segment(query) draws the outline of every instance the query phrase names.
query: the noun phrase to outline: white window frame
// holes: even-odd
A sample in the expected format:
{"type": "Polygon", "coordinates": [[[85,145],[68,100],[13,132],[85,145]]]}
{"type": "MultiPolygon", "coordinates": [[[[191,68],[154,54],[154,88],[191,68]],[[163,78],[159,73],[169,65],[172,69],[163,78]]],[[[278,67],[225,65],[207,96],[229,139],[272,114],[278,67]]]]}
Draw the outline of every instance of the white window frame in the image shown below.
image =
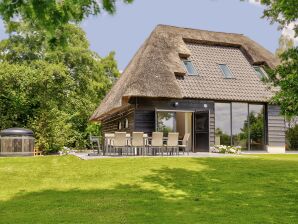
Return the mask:
{"type": "Polygon", "coordinates": [[[221,70],[223,75],[225,79],[235,79],[234,75],[228,65],[223,63],[219,63],[218,65],[220,69],[221,70]],[[229,71],[231,75],[231,77],[227,77],[226,74],[222,68],[221,65],[222,65],[226,66],[229,71]]]}
{"type": "Polygon", "coordinates": [[[188,59],[181,59],[184,67],[185,67],[185,70],[188,75],[193,76],[197,76],[198,74],[197,70],[194,65],[192,61],[188,59]],[[187,68],[187,67],[184,62],[190,62],[193,68],[194,72],[193,74],[189,73],[188,69],[187,68]]]}

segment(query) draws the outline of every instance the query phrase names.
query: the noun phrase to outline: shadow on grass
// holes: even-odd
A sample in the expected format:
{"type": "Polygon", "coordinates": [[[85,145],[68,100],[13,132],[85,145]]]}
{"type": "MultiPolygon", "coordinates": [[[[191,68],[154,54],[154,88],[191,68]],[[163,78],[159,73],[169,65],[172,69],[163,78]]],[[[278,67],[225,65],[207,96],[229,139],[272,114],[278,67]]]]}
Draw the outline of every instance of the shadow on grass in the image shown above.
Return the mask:
{"type": "Polygon", "coordinates": [[[86,190],[74,189],[66,191],[47,190],[41,192],[21,193],[8,201],[0,201],[0,223],[139,223],[264,223],[298,223],[298,204],[298,169],[297,162],[289,161],[275,161],[255,159],[193,159],[192,162],[207,166],[209,170],[195,171],[178,168],[163,168],[153,170],[151,175],[144,176],[140,185],[119,185],[110,189],[100,189],[86,190]]]}

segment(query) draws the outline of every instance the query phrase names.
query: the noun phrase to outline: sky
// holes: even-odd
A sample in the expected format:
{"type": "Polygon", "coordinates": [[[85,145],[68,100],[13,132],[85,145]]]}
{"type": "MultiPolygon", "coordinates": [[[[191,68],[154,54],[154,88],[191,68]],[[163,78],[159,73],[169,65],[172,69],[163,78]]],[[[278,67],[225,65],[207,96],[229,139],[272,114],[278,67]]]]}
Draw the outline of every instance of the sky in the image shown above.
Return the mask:
{"type": "MultiPolygon", "coordinates": [[[[90,43],[90,48],[101,56],[106,56],[110,51],[115,51],[119,69],[124,70],[126,66],[141,45],[150,34],[156,25],[163,24],[200,29],[225,32],[240,33],[245,35],[256,41],[273,53],[278,46],[278,40],[282,31],[279,31],[276,24],[272,25],[265,19],[261,19],[264,8],[254,0],[250,0],[246,3],[239,0],[134,0],[133,4],[128,5],[121,3],[117,3],[117,10],[116,14],[111,16],[105,13],[96,17],[91,17],[81,23],[81,27],[85,30],[88,39],[90,43]]],[[[3,25],[0,21],[0,40],[6,37],[3,25]]]]}

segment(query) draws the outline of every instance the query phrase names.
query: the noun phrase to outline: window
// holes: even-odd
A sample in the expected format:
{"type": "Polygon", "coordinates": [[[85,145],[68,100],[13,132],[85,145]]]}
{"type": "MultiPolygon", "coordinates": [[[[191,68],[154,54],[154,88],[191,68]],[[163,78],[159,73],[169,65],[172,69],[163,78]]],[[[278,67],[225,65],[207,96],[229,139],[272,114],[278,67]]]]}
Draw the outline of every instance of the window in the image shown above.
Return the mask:
{"type": "Polygon", "coordinates": [[[260,67],[258,66],[254,66],[255,71],[257,75],[260,79],[263,79],[267,77],[264,70],[260,67]]]}
{"type": "Polygon", "coordinates": [[[162,132],[167,136],[168,133],[171,132],[175,132],[176,130],[176,113],[174,112],[157,112],[157,131],[161,131],[162,132]]]}
{"type": "Polygon", "coordinates": [[[215,103],[215,145],[228,145],[241,146],[243,150],[265,150],[265,141],[266,137],[265,130],[266,126],[265,119],[265,106],[261,104],[255,104],[239,103],[234,102],[230,103],[215,103]]]}
{"type": "Polygon", "coordinates": [[[241,146],[243,150],[247,150],[248,148],[248,139],[249,135],[248,122],[248,104],[246,103],[232,103],[232,142],[234,146],[241,146]]]}
{"type": "Polygon", "coordinates": [[[124,128],[127,128],[125,129],[129,128],[129,122],[127,118],[125,118],[125,120],[124,124],[125,124],[124,128]]]}
{"type": "Polygon", "coordinates": [[[229,68],[226,64],[219,64],[219,66],[224,75],[225,78],[233,78],[233,76],[229,68]]]}
{"type": "Polygon", "coordinates": [[[194,67],[192,61],[188,60],[183,60],[183,62],[187,71],[188,74],[191,75],[197,75],[197,72],[194,67]]]}
{"type": "Polygon", "coordinates": [[[230,103],[216,103],[215,106],[215,136],[216,134],[215,140],[215,144],[218,145],[231,145],[231,108],[230,103]]]}
{"type": "Polygon", "coordinates": [[[265,129],[264,125],[265,121],[264,114],[264,109],[265,111],[264,105],[254,104],[250,104],[249,107],[249,128],[250,146],[250,150],[264,150],[265,136],[265,129]]]}
{"type": "Polygon", "coordinates": [[[122,126],[121,121],[118,121],[118,130],[121,130],[122,126]]]}

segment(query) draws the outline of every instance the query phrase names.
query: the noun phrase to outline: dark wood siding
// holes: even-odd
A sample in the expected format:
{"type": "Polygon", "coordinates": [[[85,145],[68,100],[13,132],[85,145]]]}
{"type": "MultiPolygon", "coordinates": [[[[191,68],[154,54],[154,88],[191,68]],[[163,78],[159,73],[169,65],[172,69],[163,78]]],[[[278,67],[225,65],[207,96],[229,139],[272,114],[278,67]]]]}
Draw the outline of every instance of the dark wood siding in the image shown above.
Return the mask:
{"type": "Polygon", "coordinates": [[[184,110],[188,111],[205,110],[211,109],[213,110],[214,105],[213,101],[202,100],[184,99],[162,99],[142,98],[136,98],[138,99],[133,99],[129,102],[136,105],[136,108],[144,110],[153,110],[157,109],[168,110],[184,110]],[[205,108],[204,106],[206,103],[207,107],[205,108]],[[178,105],[176,104],[174,103],[178,103],[178,105]]]}
{"type": "Polygon", "coordinates": [[[274,105],[268,105],[268,110],[267,108],[268,113],[267,117],[268,125],[268,145],[271,146],[285,146],[285,121],[284,117],[280,114],[280,109],[278,106],[274,105]]]}
{"type": "Polygon", "coordinates": [[[102,132],[105,133],[112,133],[118,131],[132,132],[134,129],[134,108],[130,108],[124,111],[118,112],[108,117],[102,121],[102,132]],[[125,119],[128,119],[128,128],[125,128],[125,119]],[[118,129],[118,125],[120,121],[122,123],[121,126],[122,126],[121,130],[118,129]]]}
{"type": "Polygon", "coordinates": [[[136,110],[135,113],[135,131],[141,131],[149,134],[155,131],[155,110],[136,110]]]}
{"type": "Polygon", "coordinates": [[[140,98],[132,99],[130,103],[135,104],[137,108],[135,114],[135,131],[143,131],[149,133],[153,132],[155,129],[155,109],[176,111],[187,111],[194,112],[200,110],[210,110],[209,142],[210,146],[213,146],[215,143],[215,121],[214,106],[214,102],[206,100],[180,99],[160,99],[140,98]],[[178,102],[178,105],[175,105],[175,102],[178,102]]]}
{"type": "Polygon", "coordinates": [[[209,121],[209,145],[210,147],[214,146],[215,142],[215,115],[214,110],[210,110],[209,121]]]}

